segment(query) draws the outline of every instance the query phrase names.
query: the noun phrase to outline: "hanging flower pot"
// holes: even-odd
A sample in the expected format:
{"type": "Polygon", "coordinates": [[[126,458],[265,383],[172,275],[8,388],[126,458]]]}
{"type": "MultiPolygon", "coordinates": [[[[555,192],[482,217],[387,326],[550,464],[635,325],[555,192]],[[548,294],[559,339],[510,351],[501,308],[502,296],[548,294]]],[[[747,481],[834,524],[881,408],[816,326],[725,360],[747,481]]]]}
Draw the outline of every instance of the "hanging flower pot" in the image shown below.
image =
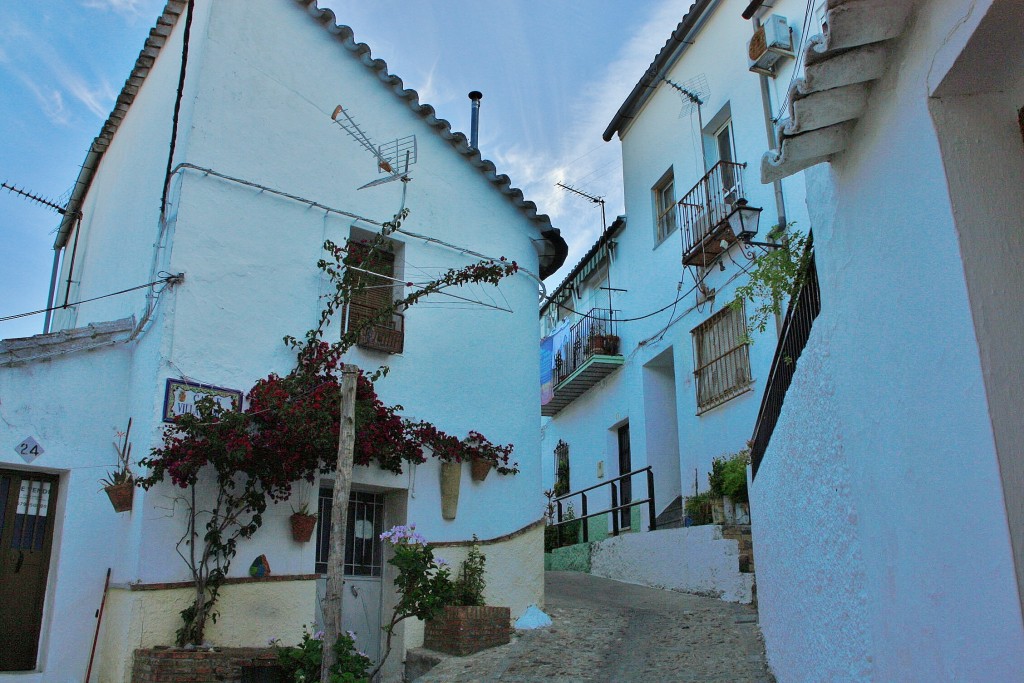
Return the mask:
{"type": "Polygon", "coordinates": [[[132,509],[134,489],[135,487],[134,480],[106,486],[105,485],[104,490],[107,494],[114,509],[118,513],[128,511],[132,509]]]}
{"type": "Polygon", "coordinates": [[[305,513],[297,512],[291,515],[290,520],[293,540],[302,543],[308,542],[311,538],[316,525],[317,515],[305,513]]]}
{"type": "Polygon", "coordinates": [[[493,462],[489,460],[480,458],[474,458],[471,462],[471,472],[472,480],[479,482],[484,481],[491,470],[494,466],[493,462]]]}
{"type": "Polygon", "coordinates": [[[442,517],[446,520],[452,520],[456,517],[459,495],[462,465],[458,462],[441,462],[441,493],[442,517]]]}

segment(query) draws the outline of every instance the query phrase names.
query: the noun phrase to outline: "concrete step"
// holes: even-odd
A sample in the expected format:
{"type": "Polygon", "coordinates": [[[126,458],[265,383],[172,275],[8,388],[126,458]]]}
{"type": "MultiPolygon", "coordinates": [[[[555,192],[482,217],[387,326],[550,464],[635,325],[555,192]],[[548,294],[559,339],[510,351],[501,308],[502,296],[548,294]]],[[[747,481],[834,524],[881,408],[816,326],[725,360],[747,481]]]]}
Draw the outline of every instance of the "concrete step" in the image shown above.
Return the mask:
{"type": "Polygon", "coordinates": [[[684,516],[683,507],[683,496],[679,496],[674,500],[659,513],[656,518],[656,524],[658,529],[669,528],[676,528],[681,527],[684,516]]]}

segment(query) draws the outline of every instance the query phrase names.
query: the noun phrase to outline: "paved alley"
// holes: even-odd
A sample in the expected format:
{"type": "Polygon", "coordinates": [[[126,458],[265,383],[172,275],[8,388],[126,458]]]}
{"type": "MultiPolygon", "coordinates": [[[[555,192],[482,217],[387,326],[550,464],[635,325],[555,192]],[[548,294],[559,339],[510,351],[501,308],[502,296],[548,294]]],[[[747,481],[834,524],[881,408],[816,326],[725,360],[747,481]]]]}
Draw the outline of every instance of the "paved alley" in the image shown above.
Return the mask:
{"type": "Polygon", "coordinates": [[[546,611],[555,622],[551,628],[515,633],[511,644],[464,657],[447,657],[419,681],[423,683],[457,681],[610,681],[681,681],[706,682],[773,681],[767,671],[754,608],[693,595],[637,586],[574,572],[546,572],[546,611]]]}

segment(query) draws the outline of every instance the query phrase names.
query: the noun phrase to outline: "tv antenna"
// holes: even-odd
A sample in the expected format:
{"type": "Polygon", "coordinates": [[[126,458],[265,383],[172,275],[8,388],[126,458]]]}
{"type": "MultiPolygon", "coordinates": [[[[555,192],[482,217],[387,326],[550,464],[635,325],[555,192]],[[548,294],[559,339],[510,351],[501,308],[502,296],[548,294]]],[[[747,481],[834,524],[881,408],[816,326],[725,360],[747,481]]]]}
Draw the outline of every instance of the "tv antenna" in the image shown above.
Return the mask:
{"type": "Polygon", "coordinates": [[[1,182],[0,188],[5,189],[12,193],[33,201],[53,210],[62,215],[66,215],[66,208],[44,197],[35,194],[22,188],[20,188],[6,182],[1,182]]]}
{"type": "Polygon", "coordinates": [[[358,188],[359,190],[384,184],[395,180],[410,181],[409,167],[417,161],[417,144],[415,135],[408,136],[377,146],[349,112],[340,103],[331,115],[332,120],[376,159],[377,163],[378,173],[385,173],[387,177],[371,181],[358,188]]]}
{"type": "Polygon", "coordinates": [[[710,95],[710,91],[705,74],[701,74],[683,83],[677,83],[667,78],[661,79],[666,83],[679,92],[682,105],[679,115],[679,119],[690,115],[695,107],[699,112],[701,106],[705,103],[710,95]]]}
{"type": "Polygon", "coordinates": [[[556,185],[564,190],[584,198],[595,204],[599,204],[601,211],[601,230],[602,232],[606,229],[605,206],[605,202],[603,197],[599,196],[595,196],[576,188],[558,181],[556,185]]]}
{"type": "MultiPolygon", "coordinates": [[[[702,106],[710,95],[710,91],[705,74],[701,74],[681,84],[675,82],[667,78],[661,79],[668,85],[679,92],[682,103],[679,118],[692,115],[695,108],[697,112],[699,131],[703,132],[704,128],[702,118],[702,106]]],[[[704,169],[708,171],[707,154],[702,143],[701,148],[704,165],[704,169]]]]}

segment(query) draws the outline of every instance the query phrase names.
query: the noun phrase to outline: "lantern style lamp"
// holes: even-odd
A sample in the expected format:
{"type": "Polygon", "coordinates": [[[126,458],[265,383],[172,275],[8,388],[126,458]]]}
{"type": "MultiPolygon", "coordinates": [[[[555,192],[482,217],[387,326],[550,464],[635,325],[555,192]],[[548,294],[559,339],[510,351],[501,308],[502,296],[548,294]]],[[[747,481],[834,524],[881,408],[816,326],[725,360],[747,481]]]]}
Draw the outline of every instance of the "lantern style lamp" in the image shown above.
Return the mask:
{"type": "Polygon", "coordinates": [[[730,226],[737,239],[749,244],[751,239],[757,234],[759,220],[762,208],[749,206],[746,199],[741,198],[737,200],[727,218],[730,226]]]}

